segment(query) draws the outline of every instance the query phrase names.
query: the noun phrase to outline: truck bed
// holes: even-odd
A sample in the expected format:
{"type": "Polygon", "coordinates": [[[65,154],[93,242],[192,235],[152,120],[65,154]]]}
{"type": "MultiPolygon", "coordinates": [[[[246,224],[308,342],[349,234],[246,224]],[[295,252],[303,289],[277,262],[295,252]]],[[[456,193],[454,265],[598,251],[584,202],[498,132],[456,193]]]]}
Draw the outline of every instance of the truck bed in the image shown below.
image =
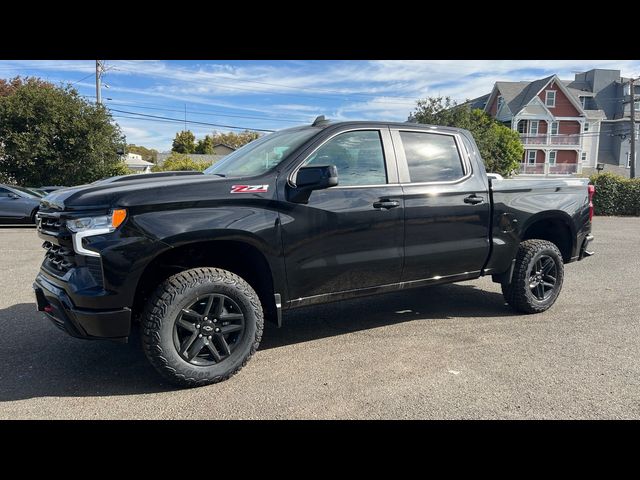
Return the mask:
{"type": "Polygon", "coordinates": [[[490,194],[492,199],[491,252],[484,274],[493,274],[501,272],[509,268],[509,262],[514,258],[520,239],[524,237],[529,226],[543,217],[556,215],[563,220],[556,228],[567,228],[576,242],[571,245],[564,259],[566,263],[576,260],[582,242],[590,230],[591,224],[589,220],[589,201],[587,185],[590,181],[586,178],[546,178],[542,179],[532,178],[516,178],[514,179],[490,180],[490,194]],[[576,225],[583,225],[582,231],[576,231],[576,225]]]}

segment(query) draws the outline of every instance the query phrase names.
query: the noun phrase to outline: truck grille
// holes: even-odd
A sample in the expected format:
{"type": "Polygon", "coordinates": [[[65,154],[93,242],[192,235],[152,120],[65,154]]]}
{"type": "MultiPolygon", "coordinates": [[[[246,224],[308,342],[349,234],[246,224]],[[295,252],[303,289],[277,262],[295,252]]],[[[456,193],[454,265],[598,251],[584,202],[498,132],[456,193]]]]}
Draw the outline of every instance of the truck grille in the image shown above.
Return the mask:
{"type": "Polygon", "coordinates": [[[61,221],[59,217],[47,216],[41,213],[38,214],[39,220],[37,226],[38,230],[45,234],[49,234],[54,236],[58,236],[60,232],[62,225],[61,221]]]}
{"type": "Polygon", "coordinates": [[[62,279],[73,269],[78,269],[75,274],[86,278],[90,276],[96,286],[103,286],[103,271],[101,259],[97,257],[91,257],[76,254],[73,248],[71,234],[65,226],[64,221],[57,212],[39,212],[37,228],[39,233],[45,240],[42,246],[46,251],[42,268],[50,274],[62,279]]]}
{"type": "Polygon", "coordinates": [[[45,265],[50,270],[58,274],[62,274],[63,275],[75,266],[75,252],[62,246],[53,244],[46,240],[41,246],[46,250],[45,259],[45,265]]]}

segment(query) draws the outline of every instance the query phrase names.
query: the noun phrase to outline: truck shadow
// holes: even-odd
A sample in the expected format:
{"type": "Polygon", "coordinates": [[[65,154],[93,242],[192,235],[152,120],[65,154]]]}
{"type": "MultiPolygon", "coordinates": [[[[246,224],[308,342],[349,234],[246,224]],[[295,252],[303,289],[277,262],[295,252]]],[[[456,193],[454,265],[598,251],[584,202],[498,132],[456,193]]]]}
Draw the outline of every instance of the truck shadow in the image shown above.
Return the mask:
{"type": "Polygon", "coordinates": [[[398,292],[296,309],[283,314],[283,327],[279,329],[273,324],[267,323],[259,350],[275,348],[287,345],[410,321],[432,321],[454,317],[501,317],[518,315],[506,305],[502,294],[482,290],[471,284],[448,284],[398,292]]]}
{"type": "MultiPolygon", "coordinates": [[[[128,344],[103,341],[86,341],[69,337],[55,328],[41,313],[37,312],[33,303],[22,303],[0,310],[0,402],[52,396],[75,397],[143,394],[169,391],[177,389],[161,379],[145,358],[136,328],[128,344]]],[[[285,314],[283,329],[267,324],[260,349],[262,350],[409,321],[432,321],[454,317],[494,317],[514,315],[505,305],[500,294],[480,290],[471,285],[446,285],[430,288],[298,309],[285,314]]]]}

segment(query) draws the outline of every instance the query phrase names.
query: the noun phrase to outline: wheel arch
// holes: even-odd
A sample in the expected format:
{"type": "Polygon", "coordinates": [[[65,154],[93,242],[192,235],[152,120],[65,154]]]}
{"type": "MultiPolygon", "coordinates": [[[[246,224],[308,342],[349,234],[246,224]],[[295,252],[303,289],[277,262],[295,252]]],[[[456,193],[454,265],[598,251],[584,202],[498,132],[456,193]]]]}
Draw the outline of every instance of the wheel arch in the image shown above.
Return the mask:
{"type": "Polygon", "coordinates": [[[555,244],[561,252],[564,262],[567,263],[571,261],[575,247],[576,233],[574,223],[569,215],[563,211],[545,211],[530,217],[523,227],[520,242],[531,239],[540,239],[549,241],[555,244]]]}
{"type": "Polygon", "coordinates": [[[148,263],[139,278],[136,287],[133,305],[134,316],[138,316],[141,313],[148,298],[158,285],[171,276],[181,271],[198,267],[214,267],[227,270],[240,276],[251,285],[260,298],[265,315],[265,319],[277,322],[277,314],[274,293],[278,293],[275,285],[274,272],[266,254],[253,242],[245,238],[217,238],[205,240],[197,240],[181,243],[159,253],[148,263]]]}

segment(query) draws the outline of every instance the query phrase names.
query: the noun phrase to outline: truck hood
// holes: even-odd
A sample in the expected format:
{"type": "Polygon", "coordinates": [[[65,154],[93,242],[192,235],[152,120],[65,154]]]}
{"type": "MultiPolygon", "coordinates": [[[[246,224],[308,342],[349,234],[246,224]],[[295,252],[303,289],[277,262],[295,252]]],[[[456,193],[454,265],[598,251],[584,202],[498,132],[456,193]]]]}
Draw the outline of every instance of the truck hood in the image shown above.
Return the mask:
{"type": "Polygon", "coordinates": [[[131,180],[120,179],[112,182],[102,181],[91,184],[61,189],[50,193],[41,200],[41,209],[50,210],[79,210],[111,208],[117,206],[122,207],[181,201],[181,202],[206,198],[210,198],[218,193],[224,195],[230,191],[223,185],[234,183],[238,183],[238,179],[228,180],[219,176],[209,175],[203,175],[195,171],[192,175],[184,175],[168,176],[162,173],[156,174],[135,175],[131,180]]]}

